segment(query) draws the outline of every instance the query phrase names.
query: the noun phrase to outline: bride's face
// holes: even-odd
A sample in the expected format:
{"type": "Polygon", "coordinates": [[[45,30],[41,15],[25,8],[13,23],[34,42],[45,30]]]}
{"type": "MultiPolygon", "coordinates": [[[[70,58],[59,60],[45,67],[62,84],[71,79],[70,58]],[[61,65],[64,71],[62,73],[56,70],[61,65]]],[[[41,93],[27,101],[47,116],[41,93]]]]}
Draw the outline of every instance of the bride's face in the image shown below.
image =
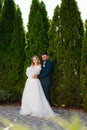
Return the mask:
{"type": "Polygon", "coordinates": [[[39,63],[39,59],[36,57],[35,56],[32,60],[34,65],[38,65],[39,63]]]}
{"type": "Polygon", "coordinates": [[[33,63],[37,64],[38,62],[39,61],[35,58],[33,58],[33,63]]]}

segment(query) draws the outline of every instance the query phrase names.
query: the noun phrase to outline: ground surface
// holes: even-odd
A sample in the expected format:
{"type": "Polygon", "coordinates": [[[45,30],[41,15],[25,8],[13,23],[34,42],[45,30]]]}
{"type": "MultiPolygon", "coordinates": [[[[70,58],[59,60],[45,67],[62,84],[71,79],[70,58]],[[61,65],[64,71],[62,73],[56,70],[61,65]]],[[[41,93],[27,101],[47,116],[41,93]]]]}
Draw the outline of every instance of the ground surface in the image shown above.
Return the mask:
{"type": "MultiPolygon", "coordinates": [[[[1,103],[0,108],[0,118],[4,117],[9,120],[14,124],[15,123],[20,123],[26,126],[27,126],[33,130],[49,130],[50,127],[50,130],[64,130],[64,128],[62,128],[59,124],[54,121],[50,119],[41,118],[28,116],[23,116],[19,115],[20,105],[16,104],[2,105],[1,103]]],[[[87,113],[86,113],[81,110],[65,109],[57,108],[53,108],[55,112],[59,114],[61,118],[68,120],[66,121],[71,121],[72,116],[74,115],[78,115],[80,119],[80,121],[82,125],[87,127],[87,113]]],[[[0,121],[0,128],[5,128],[5,127],[0,121]]]]}

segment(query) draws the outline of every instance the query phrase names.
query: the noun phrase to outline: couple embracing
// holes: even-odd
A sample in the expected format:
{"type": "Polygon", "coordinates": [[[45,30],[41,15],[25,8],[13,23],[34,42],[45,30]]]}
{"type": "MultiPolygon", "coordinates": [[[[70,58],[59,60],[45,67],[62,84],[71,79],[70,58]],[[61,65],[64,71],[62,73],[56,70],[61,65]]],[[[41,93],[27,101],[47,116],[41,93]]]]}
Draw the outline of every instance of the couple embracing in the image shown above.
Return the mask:
{"type": "Polygon", "coordinates": [[[53,65],[53,64],[49,59],[47,53],[43,53],[42,56],[43,63],[42,66],[39,59],[36,55],[32,57],[32,61],[31,66],[27,68],[26,72],[27,78],[28,76],[23,93],[21,105],[21,109],[19,113],[22,115],[27,115],[39,117],[48,117],[55,116],[56,114],[52,109],[49,103],[49,93],[52,82],[53,65]]]}

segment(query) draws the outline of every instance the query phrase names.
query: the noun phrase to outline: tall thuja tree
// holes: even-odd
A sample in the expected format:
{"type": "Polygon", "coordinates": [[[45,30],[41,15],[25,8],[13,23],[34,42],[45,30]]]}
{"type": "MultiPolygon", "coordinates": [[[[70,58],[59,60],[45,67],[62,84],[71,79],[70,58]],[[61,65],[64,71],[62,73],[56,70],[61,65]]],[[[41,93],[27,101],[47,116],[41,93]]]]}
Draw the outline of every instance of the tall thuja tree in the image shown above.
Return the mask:
{"type": "Polygon", "coordinates": [[[3,4],[4,0],[0,0],[0,14],[3,6],[3,4]]]}
{"type": "Polygon", "coordinates": [[[11,68],[9,72],[9,75],[8,75],[10,78],[10,83],[9,90],[10,88],[10,93],[12,93],[12,97],[10,99],[15,101],[20,100],[21,95],[23,87],[24,87],[24,71],[25,55],[25,33],[23,24],[22,15],[20,11],[20,9],[17,5],[16,12],[14,22],[14,29],[12,34],[12,38],[10,46],[11,51],[10,55],[11,53],[10,57],[11,56],[10,64],[10,68],[11,68]]]}
{"type": "Polygon", "coordinates": [[[84,29],[83,28],[83,24],[81,18],[80,13],[78,9],[77,4],[75,0],[62,0],[61,6],[60,13],[62,28],[62,43],[64,47],[64,59],[62,64],[63,68],[63,74],[62,78],[63,82],[62,84],[64,89],[63,94],[63,104],[65,104],[67,106],[77,106],[77,108],[80,104],[80,97],[81,99],[80,92],[80,67],[81,53],[82,41],[84,29]]]}
{"type": "Polygon", "coordinates": [[[48,51],[49,55],[52,60],[54,64],[54,68],[53,81],[53,85],[51,93],[51,100],[52,104],[53,104],[56,105],[54,104],[60,105],[62,101],[61,99],[63,98],[62,91],[62,78],[63,72],[61,64],[62,64],[64,54],[63,51],[64,49],[62,44],[61,29],[61,24],[60,11],[60,7],[57,5],[55,8],[53,17],[51,22],[50,23],[49,34],[48,32],[49,36],[49,46],[48,51]]]}
{"type": "Polygon", "coordinates": [[[41,1],[40,6],[40,10],[43,20],[43,24],[45,32],[44,35],[45,39],[44,37],[43,45],[44,43],[48,49],[49,43],[48,33],[50,25],[49,24],[49,20],[47,16],[46,6],[45,5],[43,1],[41,1]]]}
{"type": "Polygon", "coordinates": [[[82,50],[81,63],[80,75],[81,85],[81,90],[83,102],[83,106],[86,111],[87,111],[87,19],[85,22],[85,31],[82,45],[82,50]]]}
{"type": "Polygon", "coordinates": [[[26,61],[26,65],[29,65],[31,61],[31,57],[36,54],[39,56],[40,56],[42,52],[47,50],[48,44],[48,40],[46,30],[45,22],[44,20],[46,16],[45,13],[42,13],[44,9],[43,8],[42,4],[37,0],[33,0],[31,5],[29,17],[28,29],[27,38],[26,53],[27,60],[26,61]]]}
{"type": "Polygon", "coordinates": [[[8,93],[10,84],[11,81],[9,76],[8,76],[11,69],[10,66],[10,57],[11,59],[10,55],[11,51],[10,48],[11,38],[13,31],[13,25],[14,27],[13,23],[15,15],[15,4],[13,0],[4,0],[4,5],[1,12],[0,21],[0,78],[1,76],[0,81],[0,100],[6,100],[4,99],[8,98],[9,94],[8,93]],[[8,94],[8,97],[7,95],[8,94]]]}

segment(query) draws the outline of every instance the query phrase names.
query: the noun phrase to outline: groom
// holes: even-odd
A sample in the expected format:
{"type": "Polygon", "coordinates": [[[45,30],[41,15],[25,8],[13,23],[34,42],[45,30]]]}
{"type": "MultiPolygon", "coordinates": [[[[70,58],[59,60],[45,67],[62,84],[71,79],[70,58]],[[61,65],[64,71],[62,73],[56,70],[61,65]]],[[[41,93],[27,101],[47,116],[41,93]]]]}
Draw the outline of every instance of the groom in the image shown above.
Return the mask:
{"type": "Polygon", "coordinates": [[[42,54],[42,61],[43,59],[42,69],[41,73],[37,76],[40,80],[44,91],[46,97],[49,102],[49,96],[50,88],[52,83],[52,79],[53,67],[53,63],[49,60],[49,56],[48,56],[47,52],[46,52],[42,54]]]}

